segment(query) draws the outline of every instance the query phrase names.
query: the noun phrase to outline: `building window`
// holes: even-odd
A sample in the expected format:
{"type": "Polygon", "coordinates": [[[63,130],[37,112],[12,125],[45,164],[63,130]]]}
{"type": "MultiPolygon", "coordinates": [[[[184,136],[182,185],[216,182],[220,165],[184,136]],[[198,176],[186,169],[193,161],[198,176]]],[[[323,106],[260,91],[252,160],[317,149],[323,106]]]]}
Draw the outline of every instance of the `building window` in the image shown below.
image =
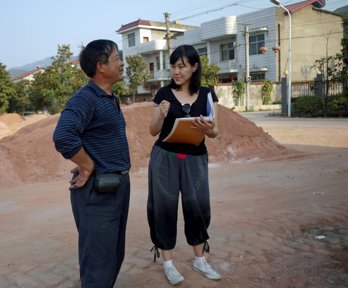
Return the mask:
{"type": "Polygon", "coordinates": [[[143,37],[143,43],[149,42],[149,37],[143,37]]]}
{"type": "Polygon", "coordinates": [[[149,68],[151,76],[151,78],[154,78],[154,63],[150,62],[152,63],[149,63],[149,68]]]}
{"type": "MultiPolygon", "coordinates": [[[[156,58],[156,70],[160,70],[162,69],[160,63],[160,58],[158,55],[156,58]]],[[[165,60],[164,58],[163,60],[163,64],[162,62],[163,66],[163,69],[166,69],[165,60]]]]}
{"type": "Polygon", "coordinates": [[[266,46],[265,45],[265,35],[263,34],[260,34],[256,35],[250,36],[249,41],[249,54],[252,55],[262,54],[261,50],[260,52],[260,47],[266,46]]]}
{"type": "Polygon", "coordinates": [[[205,47],[201,48],[198,48],[197,51],[200,56],[207,56],[207,48],[205,47]]]}
{"type": "Polygon", "coordinates": [[[135,33],[132,33],[128,34],[128,47],[134,47],[135,45],[135,33]]]}
{"type": "Polygon", "coordinates": [[[223,44],[220,46],[221,56],[221,61],[228,60],[233,60],[235,58],[234,53],[234,43],[226,43],[228,44],[223,44]]]}
{"type": "Polygon", "coordinates": [[[266,73],[264,72],[252,72],[250,73],[251,81],[261,81],[266,80],[266,73]]]}
{"type": "Polygon", "coordinates": [[[155,59],[156,63],[156,70],[160,70],[160,57],[158,56],[157,55],[155,59]]]}

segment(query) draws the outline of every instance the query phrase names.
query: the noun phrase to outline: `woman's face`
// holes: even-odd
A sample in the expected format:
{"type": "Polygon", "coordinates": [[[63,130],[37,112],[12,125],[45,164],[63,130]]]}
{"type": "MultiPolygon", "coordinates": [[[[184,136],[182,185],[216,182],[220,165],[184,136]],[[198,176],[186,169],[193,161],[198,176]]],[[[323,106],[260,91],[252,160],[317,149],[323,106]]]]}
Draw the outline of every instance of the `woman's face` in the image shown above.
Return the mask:
{"type": "Polygon", "coordinates": [[[193,66],[191,65],[186,57],[182,58],[184,59],[178,59],[176,63],[172,65],[171,66],[171,71],[172,77],[177,86],[181,86],[185,84],[190,82],[192,75],[197,69],[198,63],[193,66]]]}

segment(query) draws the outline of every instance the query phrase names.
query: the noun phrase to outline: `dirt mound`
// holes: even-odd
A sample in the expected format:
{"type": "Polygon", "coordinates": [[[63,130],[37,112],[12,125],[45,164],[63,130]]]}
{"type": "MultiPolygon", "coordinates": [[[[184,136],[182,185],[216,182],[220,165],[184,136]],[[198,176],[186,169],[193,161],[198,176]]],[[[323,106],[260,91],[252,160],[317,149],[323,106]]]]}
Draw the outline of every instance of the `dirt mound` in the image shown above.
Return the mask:
{"type": "MultiPolygon", "coordinates": [[[[69,177],[70,170],[73,165],[70,161],[66,161],[62,156],[55,151],[52,134],[57,122],[59,115],[47,116],[43,119],[22,128],[15,134],[0,140],[0,186],[9,186],[33,182],[45,182],[69,177]]],[[[294,153],[278,143],[254,123],[225,107],[219,105],[218,112],[218,118],[221,134],[215,139],[206,139],[209,152],[210,163],[237,161],[249,161],[255,159],[286,157],[294,153]]],[[[152,104],[147,102],[122,107],[127,123],[127,134],[131,153],[132,171],[134,172],[147,167],[151,148],[156,138],[150,135],[148,127],[152,109],[152,104]]]]}
{"type": "MultiPolygon", "coordinates": [[[[223,106],[218,105],[218,121],[221,132],[217,138],[213,139],[206,138],[210,162],[248,161],[257,158],[263,159],[287,155],[291,152],[277,142],[261,128],[239,114],[223,106]]],[[[148,125],[150,120],[152,108],[152,103],[144,103],[127,106],[123,109],[127,123],[127,131],[131,152],[133,166],[141,167],[146,166],[152,145],[157,138],[152,137],[149,133],[148,125]]]]}
{"type": "Polygon", "coordinates": [[[11,134],[11,131],[7,125],[8,124],[3,123],[5,122],[0,121],[0,139],[11,134]]]}
{"type": "Polygon", "coordinates": [[[52,139],[52,133],[57,122],[59,116],[55,115],[26,126],[13,135],[0,140],[0,185],[4,186],[9,185],[18,185],[22,183],[39,182],[45,182],[54,179],[58,179],[66,175],[66,169],[72,165],[66,161],[55,151],[52,139]]]}
{"type": "Polygon", "coordinates": [[[23,117],[16,113],[8,113],[0,115],[0,139],[4,137],[8,136],[16,132],[19,128],[15,128],[22,124],[25,120],[23,117]]]}
{"type": "Polygon", "coordinates": [[[7,136],[11,135],[17,132],[21,128],[36,122],[45,118],[49,117],[50,115],[45,113],[43,114],[35,114],[27,117],[23,117],[16,113],[8,113],[6,114],[0,115],[0,139],[7,136]]]}
{"type": "Polygon", "coordinates": [[[0,121],[6,124],[6,125],[10,126],[17,123],[20,123],[26,120],[23,117],[16,113],[5,113],[7,114],[0,115],[0,121]]]}

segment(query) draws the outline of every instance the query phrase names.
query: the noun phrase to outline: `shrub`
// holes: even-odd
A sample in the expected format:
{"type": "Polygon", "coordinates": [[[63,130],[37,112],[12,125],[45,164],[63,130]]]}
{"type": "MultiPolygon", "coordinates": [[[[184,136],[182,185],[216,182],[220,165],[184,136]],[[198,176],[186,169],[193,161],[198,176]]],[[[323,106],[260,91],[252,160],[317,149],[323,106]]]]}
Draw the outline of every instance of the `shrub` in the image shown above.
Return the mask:
{"type": "Polygon", "coordinates": [[[238,106],[240,101],[245,92],[245,83],[243,81],[239,80],[232,82],[233,91],[233,95],[234,101],[238,106]]]}
{"type": "Polygon", "coordinates": [[[328,111],[330,116],[341,116],[348,115],[348,96],[342,95],[343,94],[339,95],[331,96],[328,98],[328,104],[327,102],[328,107],[328,111]]]}
{"type": "Polygon", "coordinates": [[[270,104],[272,99],[271,98],[271,93],[273,89],[273,86],[271,81],[269,80],[265,80],[263,85],[261,89],[262,104],[265,105],[266,105],[270,104]]]}
{"type": "Polygon", "coordinates": [[[295,101],[294,106],[294,114],[301,117],[310,117],[322,115],[323,108],[322,101],[319,97],[315,96],[301,96],[295,101]]]}

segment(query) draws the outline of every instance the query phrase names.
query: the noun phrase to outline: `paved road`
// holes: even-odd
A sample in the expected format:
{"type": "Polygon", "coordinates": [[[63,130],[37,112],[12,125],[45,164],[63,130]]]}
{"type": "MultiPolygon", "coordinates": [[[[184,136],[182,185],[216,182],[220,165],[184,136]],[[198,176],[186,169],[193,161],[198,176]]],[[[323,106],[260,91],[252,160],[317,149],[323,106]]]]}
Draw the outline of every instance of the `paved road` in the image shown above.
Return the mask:
{"type": "Polygon", "coordinates": [[[259,126],[263,127],[264,126],[282,126],[287,127],[291,126],[306,127],[333,127],[340,128],[338,127],[344,128],[348,127],[348,118],[301,118],[293,117],[279,116],[279,113],[275,112],[265,112],[244,112],[238,113],[248,119],[252,121],[259,126]]]}

